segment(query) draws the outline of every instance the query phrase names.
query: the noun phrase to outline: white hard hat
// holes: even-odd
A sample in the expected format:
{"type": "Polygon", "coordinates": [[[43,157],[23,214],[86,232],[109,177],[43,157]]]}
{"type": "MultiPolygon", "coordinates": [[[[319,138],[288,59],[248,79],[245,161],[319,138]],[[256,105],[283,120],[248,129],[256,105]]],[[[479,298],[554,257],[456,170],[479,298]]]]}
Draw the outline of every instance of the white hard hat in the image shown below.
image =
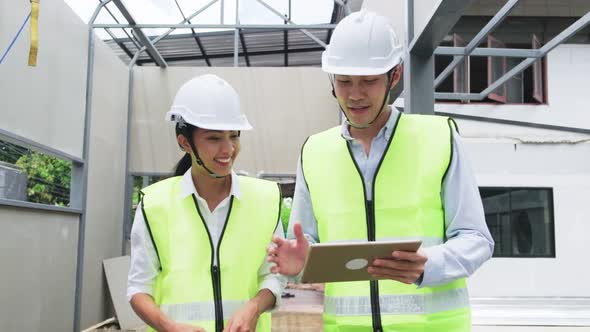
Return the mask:
{"type": "Polygon", "coordinates": [[[386,73],[402,61],[403,47],[398,41],[395,32],[385,17],[378,15],[373,12],[364,10],[352,13],[340,21],[333,31],[330,43],[322,54],[322,70],[331,74],[350,75],[377,75],[386,73]]]}
{"type": "Polygon", "coordinates": [[[241,112],[239,97],[237,93],[226,81],[215,75],[209,74],[196,77],[185,83],[178,91],[174,99],[173,105],[166,115],[166,120],[178,123],[187,123],[200,128],[212,130],[250,130],[252,128],[245,115],[241,112]]]}

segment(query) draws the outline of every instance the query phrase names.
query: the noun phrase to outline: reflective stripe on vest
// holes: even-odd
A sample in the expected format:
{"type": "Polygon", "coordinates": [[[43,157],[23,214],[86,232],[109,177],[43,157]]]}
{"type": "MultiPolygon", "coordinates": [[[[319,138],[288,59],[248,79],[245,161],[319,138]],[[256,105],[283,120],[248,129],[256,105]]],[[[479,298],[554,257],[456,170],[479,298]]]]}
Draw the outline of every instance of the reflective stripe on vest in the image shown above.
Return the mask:
{"type": "MultiPolygon", "coordinates": [[[[162,304],[159,309],[167,316],[175,321],[211,321],[215,320],[215,304],[212,300],[207,302],[196,302],[176,304],[162,304]]],[[[226,319],[229,319],[240,307],[246,303],[246,301],[227,301],[222,301],[223,307],[223,314],[226,319]]]]}
{"type": "MultiPolygon", "coordinates": [[[[302,169],[309,191],[318,227],[318,234],[322,242],[332,242],[358,240],[422,239],[425,247],[442,244],[445,237],[445,217],[441,197],[442,183],[451,160],[452,150],[452,136],[447,117],[401,114],[397,122],[385,153],[376,170],[372,184],[373,200],[367,201],[365,183],[348,143],[341,135],[341,127],[336,127],[310,137],[304,145],[301,158],[302,169]]],[[[468,297],[464,278],[440,286],[419,288],[390,280],[375,281],[372,288],[367,281],[327,283],[325,289],[326,309],[324,320],[328,331],[351,326],[368,329],[373,326],[378,329],[382,327],[384,331],[412,331],[417,325],[429,331],[445,330],[449,325],[460,326],[456,331],[464,331],[464,327],[469,325],[468,297]]]]}
{"type": "MultiPolygon", "coordinates": [[[[161,181],[144,189],[142,204],[145,217],[157,251],[161,267],[153,287],[155,302],[170,314],[191,324],[206,327],[208,331],[221,331],[224,326],[223,322],[229,319],[239,303],[243,303],[256,296],[260,286],[258,271],[266,255],[266,248],[271,241],[279,219],[280,193],[276,183],[247,177],[240,177],[240,199],[231,197],[228,215],[217,248],[213,247],[211,237],[193,196],[181,197],[180,176],[161,181]],[[214,250],[218,251],[217,260],[214,261],[214,250]],[[248,245],[244,247],[244,239],[248,240],[248,245]]],[[[264,314],[258,320],[257,331],[270,331],[270,315],[264,314]]]]}
{"type": "MultiPolygon", "coordinates": [[[[379,301],[382,315],[428,314],[464,308],[469,306],[469,300],[467,290],[463,289],[452,289],[447,291],[423,294],[405,295],[381,295],[379,301]]],[[[337,316],[348,316],[371,315],[371,301],[369,296],[354,296],[352,297],[326,297],[324,304],[324,313],[337,316]]]]}

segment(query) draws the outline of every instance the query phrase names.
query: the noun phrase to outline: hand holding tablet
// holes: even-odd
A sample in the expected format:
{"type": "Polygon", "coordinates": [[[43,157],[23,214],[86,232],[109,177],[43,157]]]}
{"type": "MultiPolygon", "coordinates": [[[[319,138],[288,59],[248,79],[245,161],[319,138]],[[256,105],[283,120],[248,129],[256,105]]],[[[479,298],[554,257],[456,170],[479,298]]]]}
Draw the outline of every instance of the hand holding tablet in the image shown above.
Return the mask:
{"type": "Polygon", "coordinates": [[[421,240],[406,240],[402,241],[357,242],[322,243],[310,245],[304,267],[301,281],[305,283],[332,282],[383,279],[388,277],[380,277],[376,278],[369,274],[367,269],[372,262],[378,258],[382,258],[393,259],[392,254],[395,251],[416,252],[419,248],[421,244],[421,240]]]}

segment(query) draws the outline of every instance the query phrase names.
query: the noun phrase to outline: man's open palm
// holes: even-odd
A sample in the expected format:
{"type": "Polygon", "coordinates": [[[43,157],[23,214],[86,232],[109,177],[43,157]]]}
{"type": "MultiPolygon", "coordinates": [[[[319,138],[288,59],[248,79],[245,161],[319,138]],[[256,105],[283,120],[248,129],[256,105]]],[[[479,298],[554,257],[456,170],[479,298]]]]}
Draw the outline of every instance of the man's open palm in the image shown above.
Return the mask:
{"type": "Polygon", "coordinates": [[[295,235],[295,239],[291,240],[275,237],[273,239],[274,246],[270,246],[267,250],[267,261],[277,264],[271,268],[271,273],[278,273],[289,276],[297,275],[303,268],[309,247],[309,243],[303,234],[302,225],[298,222],[294,224],[293,229],[295,235]]]}

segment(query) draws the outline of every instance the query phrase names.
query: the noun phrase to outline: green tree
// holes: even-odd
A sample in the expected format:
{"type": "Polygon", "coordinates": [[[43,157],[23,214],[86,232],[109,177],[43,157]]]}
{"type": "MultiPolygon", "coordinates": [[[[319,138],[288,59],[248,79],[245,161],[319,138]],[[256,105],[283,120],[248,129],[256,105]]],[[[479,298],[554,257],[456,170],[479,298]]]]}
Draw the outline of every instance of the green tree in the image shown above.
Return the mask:
{"type": "Polygon", "coordinates": [[[33,151],[23,155],[15,162],[16,166],[27,174],[28,183],[27,190],[28,201],[39,203],[65,206],[69,205],[69,198],[71,175],[71,162],[52,157],[33,151]]]}
{"type": "Polygon", "coordinates": [[[283,226],[283,228],[285,235],[287,234],[287,230],[291,211],[292,203],[292,198],[290,197],[286,197],[285,199],[284,197],[281,206],[280,218],[283,226]]]}

